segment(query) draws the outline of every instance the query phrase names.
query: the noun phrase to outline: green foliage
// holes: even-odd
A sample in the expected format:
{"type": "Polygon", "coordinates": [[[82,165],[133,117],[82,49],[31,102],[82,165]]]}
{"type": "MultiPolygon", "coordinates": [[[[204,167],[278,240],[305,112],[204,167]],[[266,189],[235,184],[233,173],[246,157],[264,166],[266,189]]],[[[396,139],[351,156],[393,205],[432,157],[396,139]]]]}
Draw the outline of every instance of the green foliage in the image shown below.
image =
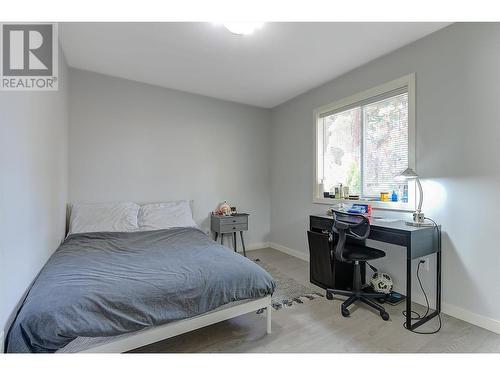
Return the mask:
{"type": "Polygon", "coordinates": [[[355,162],[353,162],[350,167],[347,174],[347,185],[349,186],[349,190],[350,194],[360,194],[361,188],[361,186],[359,164],[355,162]]]}

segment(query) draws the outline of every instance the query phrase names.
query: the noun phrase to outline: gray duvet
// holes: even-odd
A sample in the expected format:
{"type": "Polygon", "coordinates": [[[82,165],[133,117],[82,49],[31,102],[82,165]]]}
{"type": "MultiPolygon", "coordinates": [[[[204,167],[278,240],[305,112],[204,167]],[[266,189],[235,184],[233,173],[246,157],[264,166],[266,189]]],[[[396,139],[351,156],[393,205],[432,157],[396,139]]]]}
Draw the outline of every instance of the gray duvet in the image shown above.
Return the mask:
{"type": "Polygon", "coordinates": [[[274,291],[275,283],[267,272],[249,260],[217,244],[200,231],[193,228],[175,228],[175,229],[128,233],[90,233],[70,235],[52,256],[42,270],[26,298],[8,334],[7,352],[54,352],[63,347],[77,337],[98,337],[113,336],[202,314],[229,302],[266,296],[274,291]]]}

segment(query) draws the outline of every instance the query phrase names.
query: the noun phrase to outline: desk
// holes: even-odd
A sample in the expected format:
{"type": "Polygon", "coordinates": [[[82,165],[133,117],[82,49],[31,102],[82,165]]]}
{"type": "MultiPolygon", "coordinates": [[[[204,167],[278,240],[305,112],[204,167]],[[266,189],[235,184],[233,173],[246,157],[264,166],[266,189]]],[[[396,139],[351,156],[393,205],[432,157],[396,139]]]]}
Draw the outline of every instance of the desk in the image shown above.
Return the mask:
{"type": "MultiPolygon", "coordinates": [[[[438,315],[441,311],[441,253],[438,248],[438,232],[435,227],[417,227],[407,226],[404,221],[400,220],[394,221],[387,221],[379,219],[370,219],[370,234],[368,238],[372,240],[388,243],[404,247],[406,251],[406,326],[408,330],[413,330],[438,315]],[[436,310],[423,319],[419,320],[413,324],[411,322],[411,315],[412,271],[411,260],[436,253],[436,310]]],[[[333,220],[331,216],[323,215],[310,215],[310,230],[318,232],[331,231],[333,220]]]]}

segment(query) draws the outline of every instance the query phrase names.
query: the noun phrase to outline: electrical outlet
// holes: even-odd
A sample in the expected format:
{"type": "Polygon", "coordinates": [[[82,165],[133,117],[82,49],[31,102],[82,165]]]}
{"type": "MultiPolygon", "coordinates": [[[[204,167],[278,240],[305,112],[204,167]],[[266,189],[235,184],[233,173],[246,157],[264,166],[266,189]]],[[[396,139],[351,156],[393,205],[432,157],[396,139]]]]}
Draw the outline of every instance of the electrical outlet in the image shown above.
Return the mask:
{"type": "Polygon", "coordinates": [[[422,268],[427,272],[429,272],[430,268],[429,265],[430,261],[429,257],[426,257],[419,259],[424,262],[422,268]]]}

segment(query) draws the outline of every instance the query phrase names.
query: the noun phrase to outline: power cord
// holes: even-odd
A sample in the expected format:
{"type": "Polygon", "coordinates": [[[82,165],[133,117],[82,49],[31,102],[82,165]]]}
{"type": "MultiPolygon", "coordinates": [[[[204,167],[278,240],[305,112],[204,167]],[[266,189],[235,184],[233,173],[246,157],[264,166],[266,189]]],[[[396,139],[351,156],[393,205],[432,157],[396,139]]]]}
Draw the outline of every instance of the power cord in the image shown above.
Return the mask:
{"type": "Polygon", "coordinates": [[[378,270],[377,268],[376,268],[367,261],[365,261],[366,265],[368,265],[370,268],[374,273],[379,271],[378,270]]]}
{"type": "MultiPolygon", "coordinates": [[[[420,265],[426,262],[424,260],[420,260],[417,266],[417,279],[421,290],[424,296],[426,303],[426,311],[422,317],[417,311],[411,310],[410,313],[410,320],[414,320],[418,321],[427,317],[430,311],[430,306],[428,298],[426,293],[423,287],[420,277],[420,265]]],[[[438,237],[438,252],[441,252],[441,230],[436,222],[430,218],[426,217],[424,218],[432,222],[437,231],[438,237]]],[[[439,321],[439,325],[437,329],[433,331],[427,332],[410,331],[417,334],[434,334],[440,331],[442,327],[441,315],[440,312],[437,316],[439,321]]],[[[405,318],[407,315],[407,311],[403,311],[402,313],[405,318]]],[[[406,322],[403,323],[404,328],[407,328],[406,322]]],[[[438,270],[439,274],[442,270],[438,270]]]]}

